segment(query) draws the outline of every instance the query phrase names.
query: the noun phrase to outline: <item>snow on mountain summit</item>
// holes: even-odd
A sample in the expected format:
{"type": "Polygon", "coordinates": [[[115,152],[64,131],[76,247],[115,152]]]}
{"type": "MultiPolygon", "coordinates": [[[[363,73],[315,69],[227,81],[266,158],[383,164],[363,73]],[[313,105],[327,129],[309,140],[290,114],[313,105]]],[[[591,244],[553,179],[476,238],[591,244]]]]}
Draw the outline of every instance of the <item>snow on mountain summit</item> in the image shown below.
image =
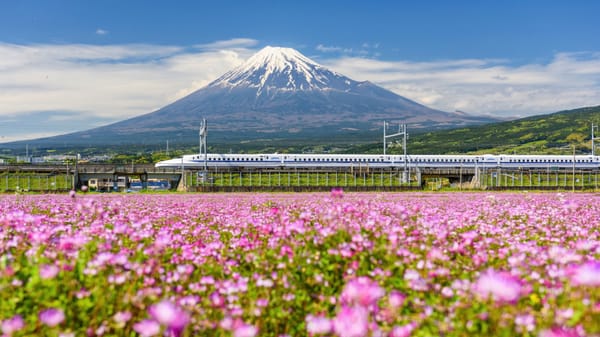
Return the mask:
{"type": "Polygon", "coordinates": [[[319,90],[336,90],[345,91],[355,86],[359,83],[325,68],[294,49],[288,48],[267,46],[251,57],[243,64],[225,74],[209,85],[209,87],[252,88],[257,90],[256,96],[266,93],[274,94],[278,91],[298,90],[302,91],[319,90]]]}

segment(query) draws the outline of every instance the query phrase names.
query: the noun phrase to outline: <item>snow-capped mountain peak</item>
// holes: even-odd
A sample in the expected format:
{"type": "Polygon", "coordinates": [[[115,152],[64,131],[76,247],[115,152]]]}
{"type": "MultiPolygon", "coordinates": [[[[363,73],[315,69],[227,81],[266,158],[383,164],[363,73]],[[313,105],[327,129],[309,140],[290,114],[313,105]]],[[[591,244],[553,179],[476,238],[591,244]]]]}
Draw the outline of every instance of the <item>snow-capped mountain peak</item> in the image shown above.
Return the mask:
{"type": "Polygon", "coordinates": [[[278,91],[300,90],[301,91],[333,89],[346,90],[338,86],[346,87],[357,82],[329,70],[292,48],[275,47],[267,46],[251,57],[244,63],[213,82],[208,86],[215,87],[253,88],[257,90],[256,96],[266,93],[274,94],[278,91]]]}

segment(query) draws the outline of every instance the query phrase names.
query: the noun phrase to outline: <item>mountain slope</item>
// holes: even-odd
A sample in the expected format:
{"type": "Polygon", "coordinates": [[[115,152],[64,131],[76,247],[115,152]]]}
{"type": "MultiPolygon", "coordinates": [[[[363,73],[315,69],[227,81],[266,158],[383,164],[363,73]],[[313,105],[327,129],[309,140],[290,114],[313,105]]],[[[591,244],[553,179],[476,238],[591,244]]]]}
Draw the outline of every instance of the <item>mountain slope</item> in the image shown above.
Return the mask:
{"type": "MultiPolygon", "coordinates": [[[[557,112],[551,114],[541,115],[504,122],[424,133],[413,130],[407,148],[409,153],[419,154],[438,153],[486,153],[499,154],[503,153],[542,154],[558,153],[567,154],[572,151],[572,145],[576,144],[578,152],[589,152],[591,148],[591,124],[600,125],[600,106],[595,106],[557,112]]],[[[381,152],[381,144],[371,144],[351,149],[350,152],[358,152],[377,153],[381,152]]],[[[600,130],[595,130],[596,144],[600,145],[600,130]]],[[[401,148],[390,149],[391,153],[401,153],[401,148]]]]}
{"type": "Polygon", "coordinates": [[[291,48],[266,47],[238,67],[228,72],[205,87],[154,112],[102,127],[61,136],[42,139],[45,144],[120,144],[146,142],[162,143],[167,139],[179,142],[196,143],[199,120],[208,119],[211,142],[237,142],[253,139],[269,138],[274,140],[292,137],[309,139],[316,137],[335,137],[352,132],[375,135],[379,133],[383,120],[405,122],[417,127],[440,128],[488,122],[492,119],[434,110],[368,82],[359,82],[327,69],[291,48]]]}

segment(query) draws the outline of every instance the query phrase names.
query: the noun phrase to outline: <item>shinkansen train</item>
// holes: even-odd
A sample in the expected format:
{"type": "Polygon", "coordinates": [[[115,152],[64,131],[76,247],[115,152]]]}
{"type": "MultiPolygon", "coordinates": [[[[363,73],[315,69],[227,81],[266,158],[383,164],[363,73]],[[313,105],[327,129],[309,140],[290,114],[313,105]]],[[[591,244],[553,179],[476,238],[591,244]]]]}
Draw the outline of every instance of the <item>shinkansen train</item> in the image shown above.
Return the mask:
{"type": "Polygon", "coordinates": [[[584,155],[571,156],[565,155],[407,155],[405,163],[405,155],[363,155],[341,154],[275,154],[207,154],[205,159],[204,154],[186,155],[180,158],[161,161],[154,165],[158,168],[203,168],[205,165],[210,168],[339,168],[360,167],[383,168],[400,168],[406,166],[412,167],[435,168],[467,167],[474,168],[500,168],[523,169],[570,168],[574,166],[578,169],[600,169],[600,156],[584,155]]]}

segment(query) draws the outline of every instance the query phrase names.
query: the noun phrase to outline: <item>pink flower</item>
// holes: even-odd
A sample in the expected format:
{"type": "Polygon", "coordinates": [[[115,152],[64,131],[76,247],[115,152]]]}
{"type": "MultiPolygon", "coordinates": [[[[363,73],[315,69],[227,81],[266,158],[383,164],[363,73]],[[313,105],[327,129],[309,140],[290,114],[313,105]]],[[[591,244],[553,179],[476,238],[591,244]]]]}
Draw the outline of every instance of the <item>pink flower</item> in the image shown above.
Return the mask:
{"type": "Polygon", "coordinates": [[[225,301],[223,297],[216,291],[215,290],[209,297],[209,298],[211,302],[214,307],[222,307],[225,303],[225,301]]]}
{"type": "Polygon", "coordinates": [[[515,302],[520,298],[522,290],[521,282],[514,277],[506,272],[498,272],[491,269],[480,275],[474,286],[474,291],[480,296],[484,298],[490,297],[497,302],[515,302]]]}
{"type": "Polygon", "coordinates": [[[317,316],[309,315],[306,317],[307,329],[308,334],[327,334],[331,332],[332,326],[331,322],[328,318],[321,316],[317,316]]]}
{"type": "Polygon", "coordinates": [[[59,268],[57,266],[53,265],[42,265],[39,271],[40,277],[42,279],[51,279],[55,277],[59,272],[59,268]]]}
{"type": "Polygon", "coordinates": [[[2,331],[5,335],[10,336],[15,332],[22,329],[24,326],[24,322],[21,316],[17,315],[16,315],[11,318],[3,321],[1,325],[2,331]]]}
{"type": "Polygon", "coordinates": [[[343,198],[343,189],[338,187],[339,188],[332,188],[330,196],[335,199],[339,199],[343,198]]]}
{"type": "Polygon", "coordinates": [[[233,336],[236,337],[254,337],[258,334],[258,329],[255,327],[251,325],[243,324],[241,324],[233,329],[233,336]]]}
{"type": "Polygon", "coordinates": [[[390,337],[407,337],[411,335],[413,330],[414,330],[415,326],[413,323],[409,323],[409,324],[401,326],[395,326],[390,333],[390,337]]]}
{"type": "Polygon", "coordinates": [[[69,195],[71,198],[75,198],[76,195],[76,191],[75,190],[71,190],[69,193],[69,195]]]}
{"type": "Polygon", "coordinates": [[[347,283],[342,291],[341,298],[343,303],[350,304],[357,304],[366,307],[376,303],[379,299],[385,295],[385,291],[379,286],[377,282],[373,281],[367,277],[358,277],[358,278],[347,283]]]}
{"type": "Polygon", "coordinates": [[[580,337],[583,335],[581,335],[574,329],[567,328],[563,327],[554,327],[548,330],[541,331],[539,337],[580,337]]]}
{"type": "Polygon", "coordinates": [[[130,320],[132,316],[132,314],[128,311],[125,311],[121,312],[117,312],[113,317],[114,321],[118,324],[123,324],[130,320]]]}
{"type": "Polygon", "coordinates": [[[388,303],[390,307],[396,309],[402,306],[404,303],[406,296],[400,292],[395,290],[394,290],[390,292],[388,300],[388,303]]]}
{"type": "Polygon", "coordinates": [[[363,337],[367,335],[368,331],[368,312],[362,307],[357,306],[351,307],[344,306],[333,320],[333,328],[336,334],[340,337],[363,337]]]}
{"type": "Polygon", "coordinates": [[[160,333],[160,324],[153,320],[148,319],[139,322],[133,325],[133,329],[143,337],[149,337],[154,336],[160,333]]]}
{"type": "Polygon", "coordinates": [[[535,317],[529,314],[526,314],[522,315],[516,315],[515,319],[514,321],[518,331],[522,332],[526,331],[530,332],[534,330],[535,328],[535,317]]]}
{"type": "Polygon", "coordinates": [[[149,312],[152,317],[159,323],[165,326],[176,335],[180,335],[183,330],[190,320],[188,314],[183,311],[169,301],[164,300],[153,305],[149,308],[149,312]]]}
{"type": "Polygon", "coordinates": [[[64,321],[65,317],[64,313],[61,309],[55,308],[49,308],[39,313],[39,317],[40,321],[46,325],[53,327],[59,324],[64,321]]]}
{"type": "Polygon", "coordinates": [[[234,321],[231,317],[227,316],[226,315],[219,323],[219,327],[220,327],[225,330],[232,330],[234,325],[234,321]]]}
{"type": "Polygon", "coordinates": [[[600,286],[600,261],[589,261],[573,268],[568,272],[572,283],[577,285],[592,286],[600,286]]]}

